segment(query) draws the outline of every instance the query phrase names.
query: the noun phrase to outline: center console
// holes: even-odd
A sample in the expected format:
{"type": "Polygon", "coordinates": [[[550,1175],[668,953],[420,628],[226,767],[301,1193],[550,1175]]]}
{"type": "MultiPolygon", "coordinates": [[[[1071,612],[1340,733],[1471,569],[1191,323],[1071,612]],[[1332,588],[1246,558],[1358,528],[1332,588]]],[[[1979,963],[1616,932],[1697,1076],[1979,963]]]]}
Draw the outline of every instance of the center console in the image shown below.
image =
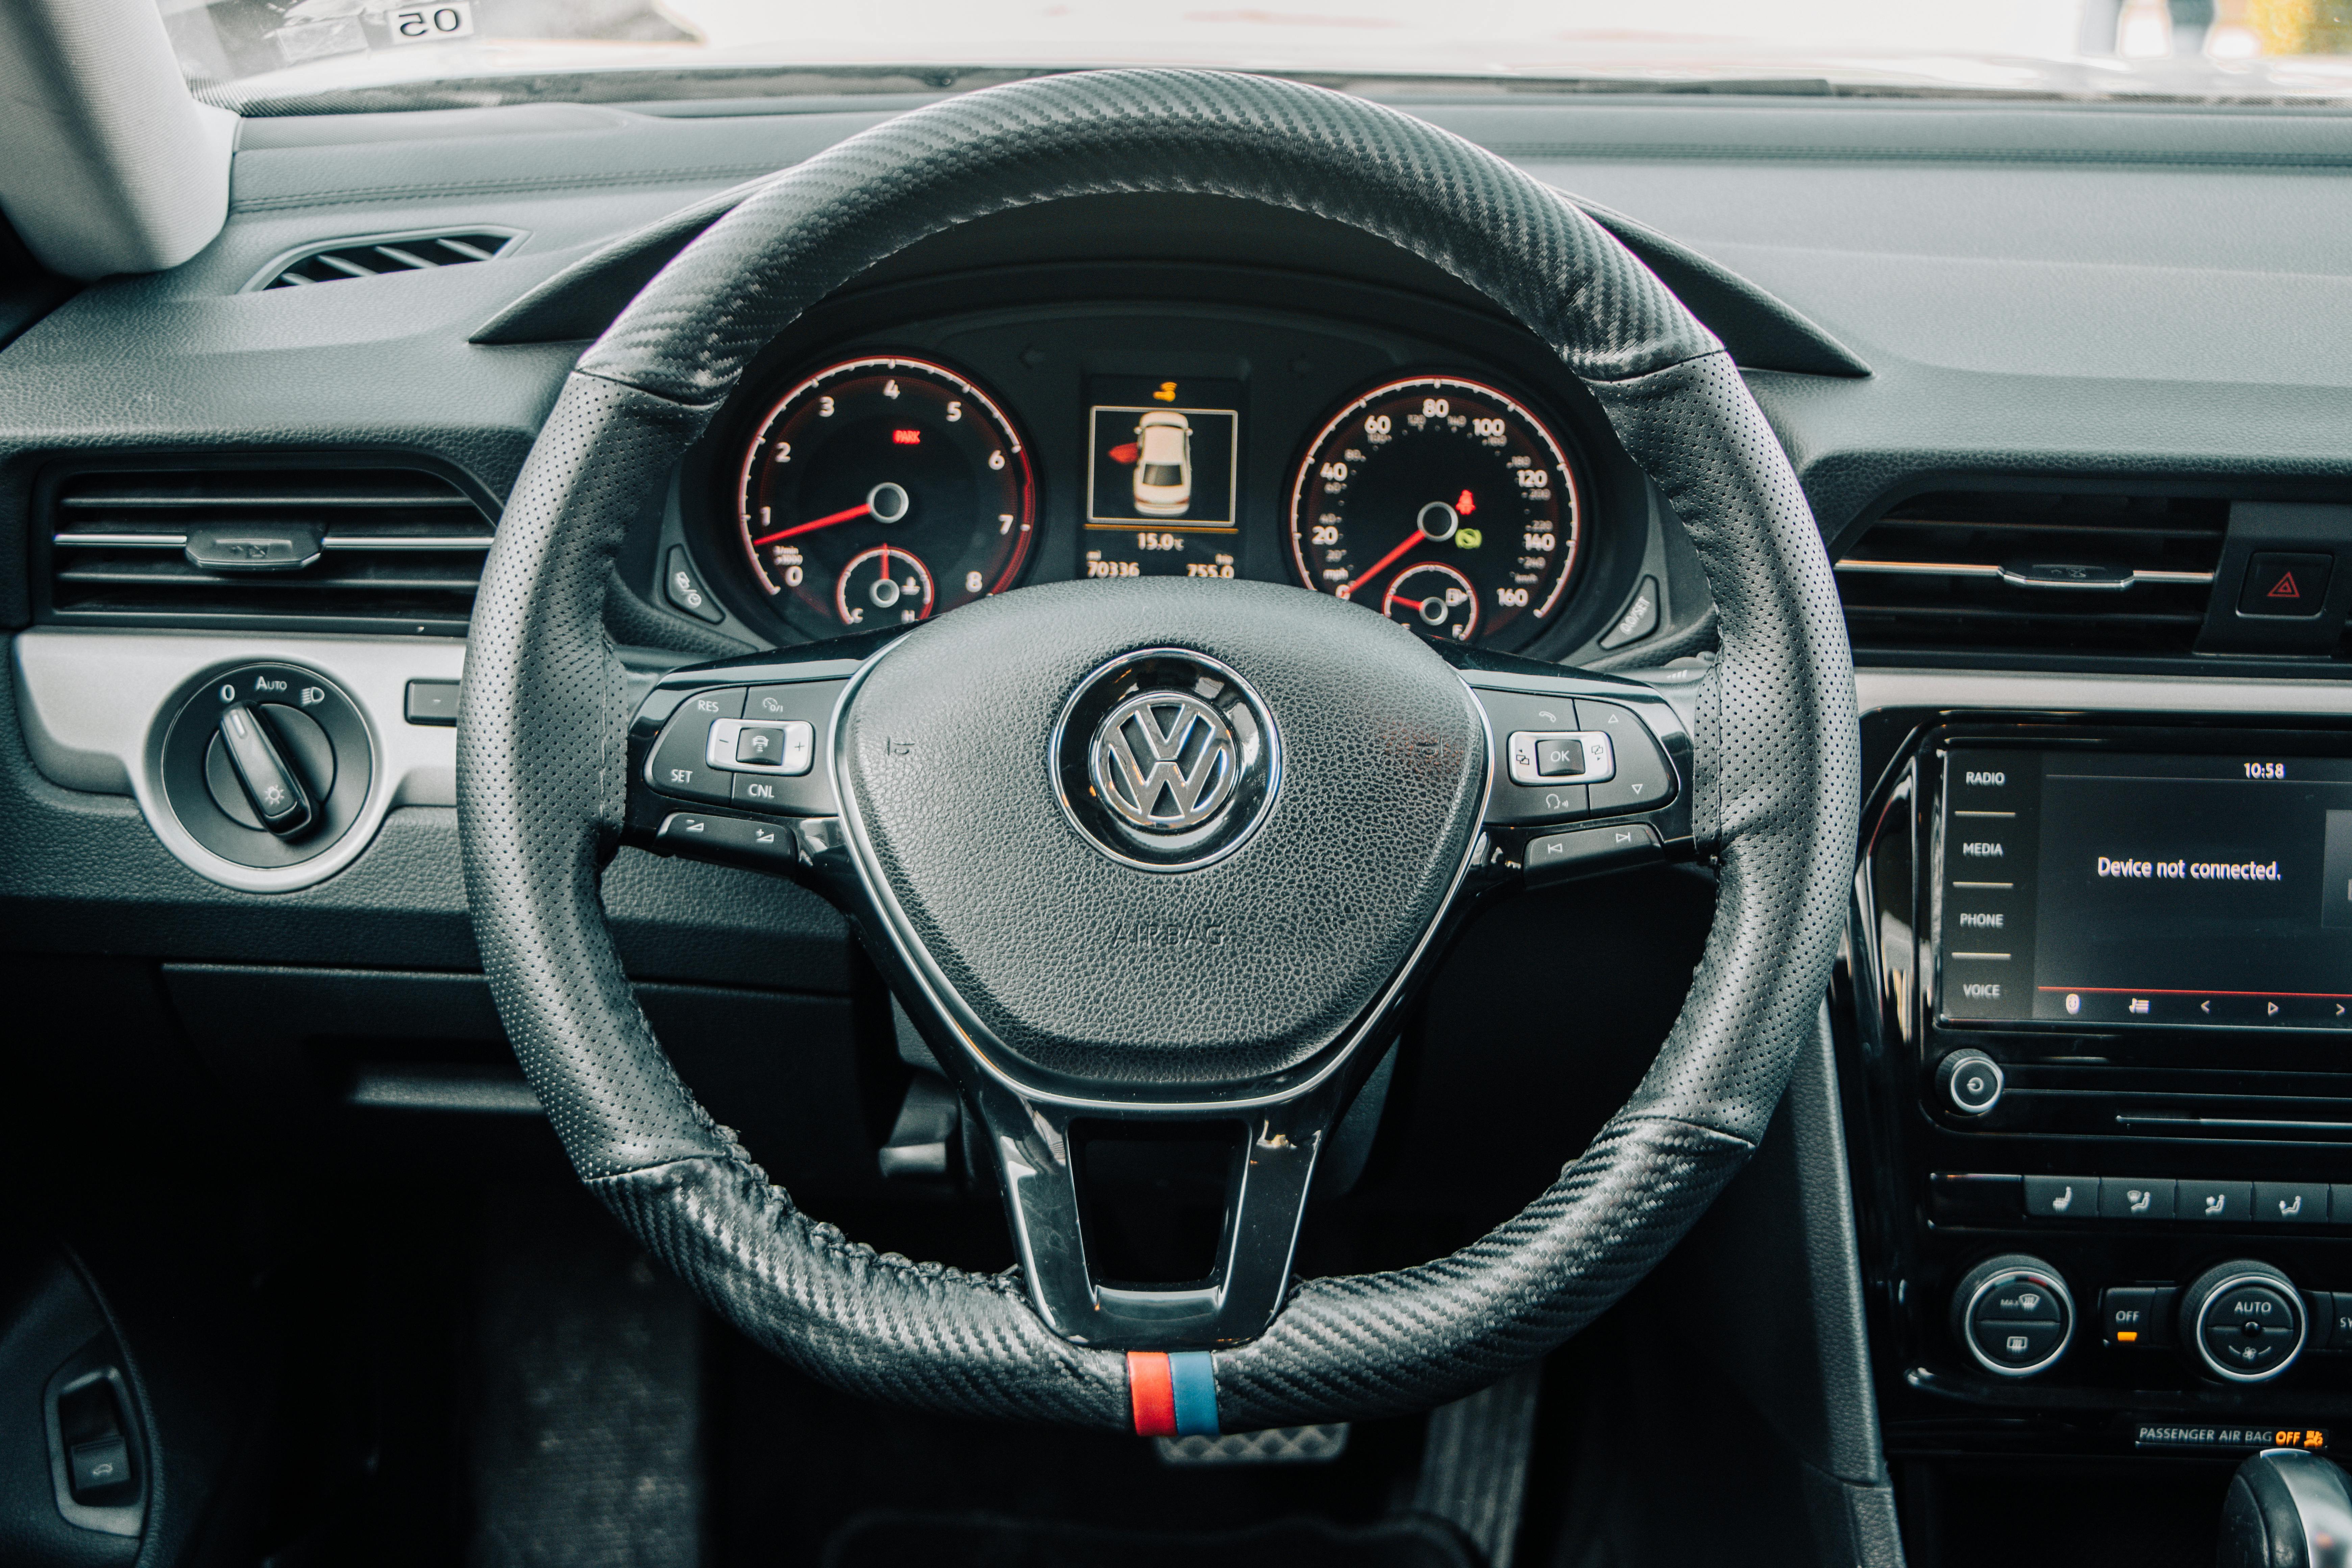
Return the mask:
{"type": "Polygon", "coordinates": [[[2352,731],[2327,721],[2142,721],[2110,715],[1875,713],[1865,731],[1880,779],[1866,810],[1848,991],[1843,994],[1857,1198],[1889,1455],[2231,1456],[2261,1447],[2352,1446],[2352,731]]]}

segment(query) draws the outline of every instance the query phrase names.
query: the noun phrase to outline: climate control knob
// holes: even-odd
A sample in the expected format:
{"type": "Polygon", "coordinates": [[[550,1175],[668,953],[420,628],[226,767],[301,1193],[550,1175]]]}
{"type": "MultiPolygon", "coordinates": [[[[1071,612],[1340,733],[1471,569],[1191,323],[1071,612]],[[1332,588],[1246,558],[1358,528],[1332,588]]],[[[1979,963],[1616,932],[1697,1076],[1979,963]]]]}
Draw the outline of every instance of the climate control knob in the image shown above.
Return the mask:
{"type": "Polygon", "coordinates": [[[2262,1383],[2279,1376],[2296,1360],[2307,1339],[2307,1321],[2300,1295],[2287,1277],[2274,1267],[2250,1260],[2231,1260],[2207,1270],[2183,1292],[2180,1307],[2180,1337],[2202,1371],[2225,1381],[2242,1384],[2262,1383]]]}
{"type": "Polygon", "coordinates": [[[1961,1279],[1953,1296],[1951,1323],[1955,1337],[1979,1365],[2000,1377],[2021,1378],[2035,1375],[2057,1362],[2070,1343],[2075,1318],[2074,1306],[2062,1276],[2045,1261],[2027,1255],[2005,1255],[1984,1261],[1961,1279]]]}

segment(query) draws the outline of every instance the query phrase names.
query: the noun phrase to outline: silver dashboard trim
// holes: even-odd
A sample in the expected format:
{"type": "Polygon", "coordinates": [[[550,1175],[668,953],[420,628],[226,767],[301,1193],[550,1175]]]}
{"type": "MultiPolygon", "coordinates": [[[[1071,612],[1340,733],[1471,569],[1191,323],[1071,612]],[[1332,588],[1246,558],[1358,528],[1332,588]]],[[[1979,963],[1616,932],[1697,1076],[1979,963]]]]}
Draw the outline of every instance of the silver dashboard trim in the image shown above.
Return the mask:
{"type": "Polygon", "coordinates": [[[1865,668],[1855,671],[1858,712],[1906,708],[2295,716],[2352,715],[2352,679],[2231,679],[2221,674],[2192,678],[1945,669],[1865,668]]]}
{"type": "Polygon", "coordinates": [[[215,882],[253,893],[283,892],[314,885],[339,872],[362,854],[394,805],[455,805],[455,729],[405,722],[405,686],[412,679],[457,679],[462,674],[466,645],[456,639],[36,627],[14,637],[12,668],[26,742],[37,771],[67,790],[133,796],[156,837],[181,861],[215,882]],[[342,838],[323,853],[297,866],[261,868],[240,866],[215,855],[188,834],[164,803],[156,767],[169,699],[200,673],[220,665],[278,661],[314,668],[341,687],[358,705],[375,754],[376,778],[358,816],[342,838]]]}

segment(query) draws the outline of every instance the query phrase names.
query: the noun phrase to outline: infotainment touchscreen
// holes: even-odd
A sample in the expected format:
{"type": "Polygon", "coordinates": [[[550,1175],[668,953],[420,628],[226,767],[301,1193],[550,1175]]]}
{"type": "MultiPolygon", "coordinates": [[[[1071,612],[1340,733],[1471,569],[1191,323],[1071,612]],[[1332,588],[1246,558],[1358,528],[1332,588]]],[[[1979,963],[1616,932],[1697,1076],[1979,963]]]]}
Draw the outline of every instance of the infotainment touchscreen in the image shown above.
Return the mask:
{"type": "Polygon", "coordinates": [[[2090,750],[1954,750],[1948,752],[1934,929],[1939,946],[1938,1013],[1948,1020],[2352,1030],[2352,759],[2114,754],[2090,750]]]}

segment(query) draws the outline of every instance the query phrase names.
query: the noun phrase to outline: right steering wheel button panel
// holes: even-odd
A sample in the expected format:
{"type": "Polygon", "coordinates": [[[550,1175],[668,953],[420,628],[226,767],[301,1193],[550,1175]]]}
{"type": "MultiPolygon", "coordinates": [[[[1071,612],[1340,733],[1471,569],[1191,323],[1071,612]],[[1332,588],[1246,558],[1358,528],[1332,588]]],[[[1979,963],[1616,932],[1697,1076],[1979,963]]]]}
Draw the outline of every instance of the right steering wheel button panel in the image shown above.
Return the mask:
{"type": "Polygon", "coordinates": [[[1486,821],[1501,826],[1573,821],[1590,816],[1652,810],[1672,802],[1675,793],[1674,771],[1649,728],[1630,707],[1604,701],[1484,689],[1479,692],[1503,754],[1489,799],[1486,821]]]}

